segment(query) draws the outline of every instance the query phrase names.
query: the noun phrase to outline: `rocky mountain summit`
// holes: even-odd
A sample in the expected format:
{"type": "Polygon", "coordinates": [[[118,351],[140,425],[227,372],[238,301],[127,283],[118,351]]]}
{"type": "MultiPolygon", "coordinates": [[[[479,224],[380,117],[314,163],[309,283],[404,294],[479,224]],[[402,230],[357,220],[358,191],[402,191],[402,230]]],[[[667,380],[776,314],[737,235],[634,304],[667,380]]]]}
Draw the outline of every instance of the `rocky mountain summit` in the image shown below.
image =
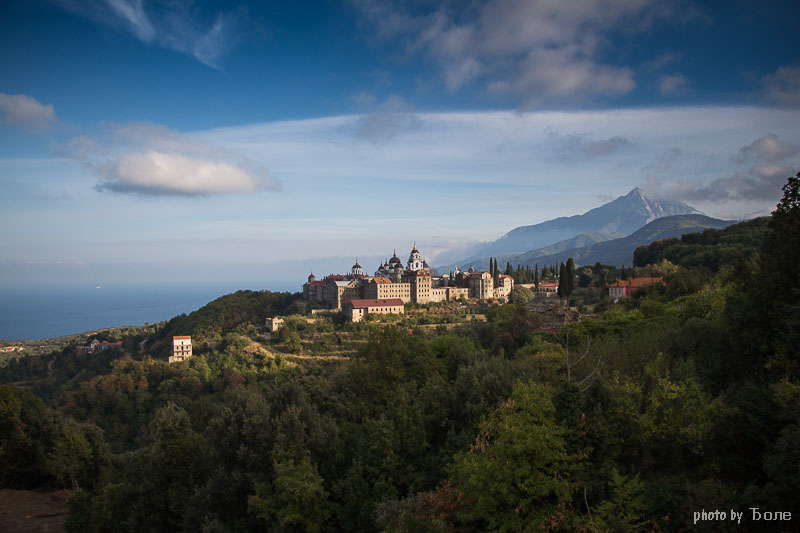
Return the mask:
{"type": "Polygon", "coordinates": [[[558,242],[569,239],[585,233],[613,233],[629,235],[656,219],[668,216],[681,215],[702,215],[703,213],[684,203],[661,199],[647,198],[641,188],[635,188],[627,194],[583,214],[553,219],[537,224],[515,228],[497,240],[479,245],[471,250],[469,256],[455,263],[465,265],[483,258],[517,254],[546,247],[558,242]]]}

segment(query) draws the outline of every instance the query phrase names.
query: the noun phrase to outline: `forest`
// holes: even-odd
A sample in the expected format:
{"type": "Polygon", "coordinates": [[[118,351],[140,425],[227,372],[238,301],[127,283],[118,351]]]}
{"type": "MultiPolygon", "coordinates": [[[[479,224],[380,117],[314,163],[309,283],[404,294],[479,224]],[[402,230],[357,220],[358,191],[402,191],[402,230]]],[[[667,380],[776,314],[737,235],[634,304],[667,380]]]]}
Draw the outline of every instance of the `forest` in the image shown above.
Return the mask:
{"type": "Polygon", "coordinates": [[[48,355],[18,357],[0,369],[0,487],[72,491],[67,531],[387,531],[395,532],[518,531],[678,531],[692,528],[699,510],[745,511],[741,526],[730,520],[711,523],[712,531],[795,529],[800,475],[800,174],[788,180],[772,217],[651,244],[636,251],[635,267],[664,270],[666,284],[638,292],[624,303],[599,305],[586,317],[555,332],[542,330],[538,315],[521,301],[487,310],[484,319],[433,328],[387,320],[351,326],[329,316],[305,320],[298,294],[244,291],[224,296],[199,310],[124,338],[123,348],[78,357],[70,347],[48,355]],[[196,355],[185,363],[166,363],[172,335],[192,335],[196,355]],[[282,333],[266,341],[262,336],[266,316],[290,316],[282,333]],[[791,522],[766,522],[764,512],[790,513],[791,522]],[[750,508],[759,508],[762,520],[754,522],[750,508]]]}

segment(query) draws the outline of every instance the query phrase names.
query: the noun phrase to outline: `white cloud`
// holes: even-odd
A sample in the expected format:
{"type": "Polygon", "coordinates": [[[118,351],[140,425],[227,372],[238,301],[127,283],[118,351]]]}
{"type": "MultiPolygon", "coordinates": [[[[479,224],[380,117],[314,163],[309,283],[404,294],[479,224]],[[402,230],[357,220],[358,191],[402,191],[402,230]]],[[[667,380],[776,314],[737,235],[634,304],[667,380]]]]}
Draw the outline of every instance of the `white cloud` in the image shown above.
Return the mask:
{"type": "Polygon", "coordinates": [[[782,160],[800,154],[800,145],[795,145],[781,141],[777,135],[770,133],[739,149],[736,160],[740,163],[748,161],[757,161],[770,163],[782,160]]]}
{"type": "Polygon", "coordinates": [[[573,162],[591,157],[599,157],[609,155],[624,149],[632,144],[628,139],[618,135],[605,139],[592,140],[590,135],[574,133],[566,135],[562,135],[551,131],[550,136],[553,145],[560,158],[566,161],[573,162]]]}
{"type": "Polygon", "coordinates": [[[399,96],[391,95],[381,102],[377,102],[375,97],[366,93],[360,93],[352,99],[365,112],[355,119],[353,129],[355,136],[375,143],[390,141],[404,132],[412,131],[420,126],[420,121],[412,111],[412,106],[399,96]]]}
{"type": "Polygon", "coordinates": [[[673,95],[682,94],[689,90],[691,83],[689,79],[685,75],[678,73],[674,73],[676,74],[664,75],[658,78],[657,84],[662,95],[673,95]]]}
{"type": "Polygon", "coordinates": [[[52,104],[44,105],[28,95],[21,94],[15,95],[9,95],[4,93],[0,93],[0,122],[13,125],[18,125],[34,131],[38,131],[47,130],[57,123],[57,119],[52,104]]]}
{"type": "Polygon", "coordinates": [[[215,194],[253,192],[263,188],[270,180],[267,171],[255,172],[225,163],[188,157],[180,154],[151,151],[146,153],[133,153],[125,154],[98,169],[99,173],[108,180],[99,184],[97,190],[125,193],[136,193],[146,195],[211,195],[215,194]]]}
{"type": "Polygon", "coordinates": [[[122,20],[129,30],[142,40],[150,43],[156,36],[156,30],[145,13],[142,0],[134,0],[130,1],[122,0],[105,0],[105,4],[110,11],[122,20]]]}
{"type": "Polygon", "coordinates": [[[800,64],[781,67],[775,72],[766,76],[761,80],[764,87],[767,99],[778,104],[789,107],[800,107],[800,64]]]}
{"type": "Polygon", "coordinates": [[[552,50],[542,49],[531,52],[525,62],[521,63],[518,75],[511,85],[513,92],[521,97],[526,106],[538,106],[556,98],[561,101],[577,102],[590,95],[607,95],[611,96],[625,94],[635,87],[632,70],[626,67],[618,67],[600,64],[574,55],[569,49],[552,50]]]}
{"type": "Polygon", "coordinates": [[[226,157],[226,152],[222,147],[206,142],[202,142],[162,125],[146,121],[142,122],[136,121],[132,121],[125,123],[118,123],[112,122],[107,125],[107,135],[113,144],[125,146],[154,148],[160,151],[173,152],[206,157],[226,157]]]}
{"type": "Polygon", "coordinates": [[[266,189],[280,190],[280,182],[272,177],[264,167],[253,164],[216,144],[195,139],[161,125],[148,122],[131,122],[123,124],[110,123],[101,133],[101,141],[85,135],[71,139],[62,149],[94,172],[100,181],[95,188],[100,191],[151,196],[177,195],[198,196],[253,192],[266,189]]]}
{"type": "MultiPolygon", "coordinates": [[[[674,148],[645,169],[665,174],[684,175],[679,179],[669,183],[652,174],[647,177],[646,191],[655,196],[660,195],[689,202],[705,202],[715,204],[746,202],[737,207],[745,210],[738,213],[761,212],[766,208],[751,209],[760,202],[768,202],[778,200],[783,183],[800,168],[800,164],[785,161],[800,154],[800,145],[782,141],[779,135],[771,133],[740,147],[728,159],[736,165],[725,165],[723,156],[712,154],[701,154],[693,150],[690,154],[674,148]],[[717,172],[717,177],[709,176],[704,179],[687,179],[685,175],[693,171],[700,174],[700,168],[713,166],[722,170],[727,166],[727,172],[717,172]]],[[[723,210],[727,215],[733,212],[723,210]]],[[[733,218],[743,218],[743,214],[733,218]]]]}
{"type": "Polygon", "coordinates": [[[656,20],[673,16],[677,10],[675,3],[643,0],[580,0],[565,2],[542,0],[492,0],[465,8],[461,3],[439,4],[436,10],[422,13],[412,10],[419,6],[380,0],[358,0],[356,4],[367,22],[380,39],[403,39],[409,54],[423,53],[438,66],[444,85],[452,92],[476,81],[492,94],[516,98],[525,106],[537,106],[551,102],[579,102],[595,96],[613,96],[629,93],[636,85],[631,68],[605,62],[602,58],[611,46],[609,34],[623,26],[628,33],[645,30],[656,20]],[[451,13],[451,5],[458,14],[451,13]]]}
{"type": "Polygon", "coordinates": [[[66,9],[87,18],[128,32],[145,43],[154,44],[192,56],[199,61],[214,68],[219,68],[219,59],[239,43],[245,11],[241,9],[226,13],[218,13],[212,22],[198,20],[198,11],[190,0],[180,0],[169,2],[150,2],[146,0],[54,0],[66,9]]]}
{"type": "Polygon", "coordinates": [[[650,72],[656,72],[661,70],[665,67],[679,60],[680,59],[679,55],[670,51],[666,51],[653,59],[645,62],[642,65],[643,70],[650,72]]]}
{"type": "MultiPolygon", "coordinates": [[[[292,182],[286,196],[311,194],[333,199],[330,206],[359,205],[365,219],[381,218],[387,213],[412,213],[405,225],[411,235],[413,224],[441,225],[443,235],[463,219],[463,212],[481,213],[483,218],[493,222],[469,229],[472,239],[495,238],[511,228],[569,214],[576,214],[597,206],[597,195],[619,196],[650,177],[660,180],[662,192],[684,192],[695,208],[708,213],[721,206],[724,193],[738,201],[737,210],[750,212],[768,208],[780,195],[780,186],[785,177],[758,162],[737,165],[736,158],[740,148],[753,142],[752,129],[775,132],[784,144],[800,143],[796,127],[800,111],[745,107],[673,107],[660,109],[628,109],[564,112],[503,112],[417,113],[417,126],[391,138],[391,142],[365,144],[348,133],[361,117],[348,116],[259,124],[203,132],[201,138],[240,150],[254,160],[268,157],[270,170],[292,182]],[[715,192],[707,185],[723,177],[734,178],[717,184],[725,189],[715,192]],[[676,187],[689,180],[693,186],[676,187]],[[343,191],[357,191],[355,197],[343,191]]],[[[362,94],[358,101],[377,106],[373,98],[362,94]]]]}
{"type": "Polygon", "coordinates": [[[589,153],[593,155],[607,155],[624,148],[631,144],[628,140],[620,136],[615,136],[607,139],[593,142],[588,146],[589,153]]]}
{"type": "Polygon", "coordinates": [[[669,196],[687,201],[696,201],[720,203],[732,200],[773,201],[780,197],[780,191],[787,178],[795,174],[800,167],[794,166],[764,165],[757,165],[745,171],[740,172],[705,183],[694,181],[684,181],[672,186],[668,192],[669,196]]]}

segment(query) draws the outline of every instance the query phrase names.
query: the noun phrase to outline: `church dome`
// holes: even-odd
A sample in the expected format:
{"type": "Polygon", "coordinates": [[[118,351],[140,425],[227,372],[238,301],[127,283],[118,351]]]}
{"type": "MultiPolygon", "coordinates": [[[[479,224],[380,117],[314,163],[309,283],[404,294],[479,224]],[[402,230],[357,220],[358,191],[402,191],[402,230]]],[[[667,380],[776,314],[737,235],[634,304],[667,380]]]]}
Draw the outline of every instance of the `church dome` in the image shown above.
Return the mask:
{"type": "Polygon", "coordinates": [[[308,277],[308,283],[311,283],[317,279],[315,277],[312,272],[308,277]]]}
{"type": "Polygon", "coordinates": [[[396,252],[396,250],[395,250],[392,257],[389,261],[389,264],[392,265],[396,264],[401,263],[401,260],[397,257],[396,252]]]}
{"type": "Polygon", "coordinates": [[[356,261],[351,270],[351,276],[361,276],[364,274],[363,270],[361,266],[358,262],[357,258],[356,257],[356,261]]]}
{"type": "Polygon", "coordinates": [[[469,273],[474,273],[475,271],[474,267],[471,264],[468,270],[469,273]]]}

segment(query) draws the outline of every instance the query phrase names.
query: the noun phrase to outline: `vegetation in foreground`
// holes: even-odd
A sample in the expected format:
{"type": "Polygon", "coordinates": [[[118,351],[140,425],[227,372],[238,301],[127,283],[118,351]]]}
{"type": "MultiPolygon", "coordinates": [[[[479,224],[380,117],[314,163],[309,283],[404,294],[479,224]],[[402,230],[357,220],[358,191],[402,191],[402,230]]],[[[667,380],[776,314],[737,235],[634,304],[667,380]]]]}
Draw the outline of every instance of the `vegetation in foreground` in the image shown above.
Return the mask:
{"type": "MultiPolygon", "coordinates": [[[[573,530],[624,531],[677,530],[692,528],[694,511],[716,509],[788,511],[797,519],[800,476],[800,378],[797,349],[800,320],[800,174],[787,182],[782,200],[769,222],[740,227],[764,233],[731,260],[709,234],[699,237],[709,264],[692,254],[674,252],[679,242],[663,243],[637,255],[671,272],[666,287],[642,291],[630,300],[552,335],[539,331],[537,317],[521,303],[490,309],[485,319],[448,328],[408,328],[380,322],[348,327],[330,318],[292,318],[276,339],[260,338],[264,317],[296,311],[297,300],[288,294],[241,292],[221,298],[203,309],[160,326],[147,343],[78,358],[67,349],[55,355],[49,372],[27,357],[0,370],[2,382],[17,381],[15,373],[30,365],[29,387],[0,386],[0,481],[5,488],[73,488],[67,527],[71,531],[252,531],[474,531],[573,530]],[[168,365],[163,360],[167,339],[180,331],[199,340],[197,355],[187,363],[168,365]]],[[[719,522],[716,530],[735,529],[733,523],[719,522]]]]}

